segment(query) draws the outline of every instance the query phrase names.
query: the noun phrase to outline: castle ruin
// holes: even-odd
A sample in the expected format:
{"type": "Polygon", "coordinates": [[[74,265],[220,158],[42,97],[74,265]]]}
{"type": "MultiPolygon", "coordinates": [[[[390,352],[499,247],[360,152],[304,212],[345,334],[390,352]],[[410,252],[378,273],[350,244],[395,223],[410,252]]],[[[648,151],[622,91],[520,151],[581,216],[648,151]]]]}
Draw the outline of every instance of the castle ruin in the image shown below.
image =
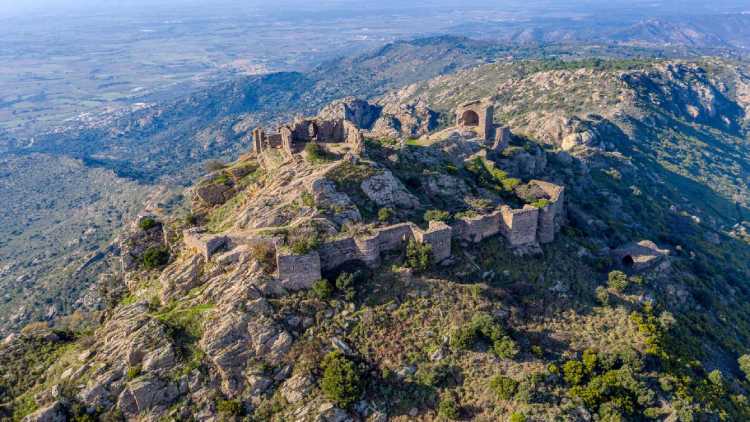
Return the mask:
{"type": "MultiPolygon", "coordinates": [[[[208,262],[226,244],[230,249],[236,246],[266,243],[275,250],[276,277],[284,288],[295,290],[309,288],[322,277],[322,272],[334,270],[345,264],[358,263],[374,268],[380,265],[382,254],[402,250],[409,241],[430,245],[432,262],[442,262],[452,257],[452,240],[475,243],[500,234],[514,249],[533,248],[553,241],[564,220],[564,187],[540,180],[533,180],[528,183],[537,189],[540,197],[534,205],[526,205],[518,210],[504,204],[486,214],[456,218],[451,224],[431,220],[426,230],[410,222],[370,229],[369,233],[335,238],[318,246],[316,250],[303,254],[295,254],[283,245],[283,239],[243,235],[239,233],[223,235],[205,233],[195,229],[183,232],[185,245],[201,253],[208,262]]],[[[342,118],[328,120],[319,118],[305,119],[298,118],[291,125],[282,125],[277,133],[268,134],[261,128],[254,129],[253,134],[255,151],[261,161],[267,152],[277,151],[290,160],[302,152],[307,143],[337,144],[349,152],[361,154],[363,145],[363,135],[354,123],[342,118]]],[[[493,120],[494,107],[487,101],[473,101],[459,106],[456,111],[456,129],[468,133],[489,149],[500,152],[507,147],[511,136],[509,129],[495,124],[493,120]]],[[[311,183],[309,189],[314,190],[315,182],[328,180],[323,176],[311,183]]]]}

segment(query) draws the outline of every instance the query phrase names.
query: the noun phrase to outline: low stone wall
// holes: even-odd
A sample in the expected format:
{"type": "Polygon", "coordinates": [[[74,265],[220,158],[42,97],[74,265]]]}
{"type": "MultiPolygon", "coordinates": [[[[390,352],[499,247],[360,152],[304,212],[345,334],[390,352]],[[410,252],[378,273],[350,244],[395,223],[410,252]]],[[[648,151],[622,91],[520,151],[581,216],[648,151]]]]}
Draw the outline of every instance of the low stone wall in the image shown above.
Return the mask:
{"type": "Polygon", "coordinates": [[[228,239],[227,236],[221,235],[216,235],[208,234],[199,229],[194,228],[183,231],[183,237],[184,243],[187,248],[196,250],[203,255],[206,260],[209,260],[217,250],[226,244],[228,239]]]}
{"type": "Polygon", "coordinates": [[[477,243],[486,238],[496,235],[500,230],[500,211],[498,210],[490,214],[458,219],[453,226],[453,235],[460,239],[472,242],[477,243]]]}
{"type": "Polygon", "coordinates": [[[304,255],[294,255],[278,251],[276,257],[278,279],[284,288],[291,290],[298,290],[311,288],[314,282],[321,279],[321,261],[318,251],[314,251],[304,255]]]}

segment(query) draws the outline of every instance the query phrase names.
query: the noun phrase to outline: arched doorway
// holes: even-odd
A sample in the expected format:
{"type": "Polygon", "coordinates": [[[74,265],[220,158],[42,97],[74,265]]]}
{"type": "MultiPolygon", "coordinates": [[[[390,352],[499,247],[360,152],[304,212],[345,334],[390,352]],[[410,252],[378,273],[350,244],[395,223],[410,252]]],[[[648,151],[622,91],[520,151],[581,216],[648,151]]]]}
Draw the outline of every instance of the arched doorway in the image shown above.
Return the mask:
{"type": "Polygon", "coordinates": [[[479,126],[479,117],[477,113],[471,110],[466,110],[461,117],[461,125],[466,126],[479,126]]]}
{"type": "Polygon", "coordinates": [[[312,140],[316,139],[319,130],[317,125],[315,122],[311,122],[308,126],[308,135],[310,140],[312,140]]]}
{"type": "Polygon", "coordinates": [[[631,255],[625,255],[622,259],[622,264],[625,268],[629,268],[633,267],[635,263],[634,260],[631,255]]]}

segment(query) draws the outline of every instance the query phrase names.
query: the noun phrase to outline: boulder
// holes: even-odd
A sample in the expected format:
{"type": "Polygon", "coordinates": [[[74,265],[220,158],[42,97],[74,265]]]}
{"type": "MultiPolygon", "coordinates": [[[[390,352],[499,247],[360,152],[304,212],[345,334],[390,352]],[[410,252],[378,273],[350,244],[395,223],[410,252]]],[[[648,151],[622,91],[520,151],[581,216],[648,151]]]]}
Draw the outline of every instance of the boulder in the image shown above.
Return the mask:
{"type": "Polygon", "coordinates": [[[368,197],[371,200],[381,207],[388,206],[408,209],[412,209],[419,206],[419,201],[415,196],[408,192],[402,183],[388,170],[385,170],[380,173],[373,176],[365,180],[360,184],[363,191],[368,197]]]}
{"type": "Polygon", "coordinates": [[[23,418],[23,422],[66,422],[67,418],[64,406],[58,401],[46,407],[42,408],[23,418]]]}

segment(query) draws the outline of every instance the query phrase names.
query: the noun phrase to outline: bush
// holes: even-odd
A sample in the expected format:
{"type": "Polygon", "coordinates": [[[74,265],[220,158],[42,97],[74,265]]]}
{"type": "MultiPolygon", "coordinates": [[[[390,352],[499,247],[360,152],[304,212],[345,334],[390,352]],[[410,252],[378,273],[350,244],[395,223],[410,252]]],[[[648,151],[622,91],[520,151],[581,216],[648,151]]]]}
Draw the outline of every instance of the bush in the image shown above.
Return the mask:
{"type": "Polygon", "coordinates": [[[423,217],[425,221],[447,221],[450,217],[450,213],[446,211],[433,209],[425,212],[423,217]]]}
{"type": "Polygon", "coordinates": [[[460,415],[460,411],[459,406],[454,396],[450,394],[445,394],[441,399],[438,408],[438,415],[443,418],[450,420],[455,420],[459,419],[460,415]]]}
{"type": "Polygon", "coordinates": [[[390,221],[393,215],[393,209],[389,208],[382,208],[378,210],[378,219],[379,221],[384,223],[390,221]]]}
{"type": "Polygon", "coordinates": [[[611,271],[608,276],[608,285],[609,287],[621,292],[625,290],[628,286],[629,282],[626,274],[621,271],[611,271]]]}
{"type": "Polygon", "coordinates": [[[336,288],[344,294],[346,300],[351,301],[353,300],[356,294],[355,285],[357,278],[359,278],[359,274],[354,274],[346,272],[342,272],[336,279],[335,284],[336,288]]]}
{"type": "Polygon", "coordinates": [[[337,350],[329,353],[325,356],[322,363],[323,375],[320,382],[320,386],[325,396],[342,408],[346,408],[350,406],[359,399],[362,392],[360,375],[354,363],[347,358],[342,352],[337,350]]]}
{"type": "Polygon", "coordinates": [[[509,418],[509,422],[526,422],[527,418],[526,417],[523,413],[517,412],[513,412],[509,418]]]}
{"type": "Polygon", "coordinates": [[[313,163],[318,163],[323,162],[329,160],[325,151],[321,146],[314,142],[310,142],[305,145],[304,151],[305,153],[305,158],[308,162],[313,163]]]}
{"type": "Polygon", "coordinates": [[[126,374],[126,378],[129,380],[132,380],[136,378],[141,374],[142,368],[140,365],[136,365],[138,366],[133,366],[129,367],[126,374]]]}
{"type": "Polygon", "coordinates": [[[150,229],[154,227],[158,224],[156,220],[154,218],[150,217],[145,217],[140,220],[138,224],[140,228],[141,229],[145,231],[150,229]]]}
{"type": "Polygon", "coordinates": [[[167,264],[169,260],[170,256],[169,252],[167,248],[163,246],[150,246],[144,253],[142,257],[142,261],[145,268],[150,269],[158,268],[167,264]]]}
{"type": "Polygon", "coordinates": [[[583,352],[582,360],[587,372],[591,375],[596,370],[598,363],[598,355],[594,350],[588,349],[583,352]]]}
{"type": "Polygon", "coordinates": [[[501,375],[496,375],[490,382],[490,388],[496,395],[500,400],[511,400],[515,394],[517,390],[518,386],[518,382],[511,378],[501,375]]]}
{"type": "Polygon", "coordinates": [[[242,410],[242,404],[240,401],[235,399],[236,400],[217,400],[216,407],[218,412],[227,415],[239,416],[243,413],[242,410]]]}
{"type": "Polygon", "coordinates": [[[209,160],[204,163],[204,167],[207,172],[212,172],[224,169],[227,165],[222,161],[217,159],[213,159],[209,160]]]}
{"type": "Polygon", "coordinates": [[[740,368],[745,375],[746,379],[750,380],[750,354],[746,354],[738,358],[738,363],[740,368]]]}
{"type": "Polygon", "coordinates": [[[551,202],[549,200],[545,199],[540,199],[531,203],[532,206],[540,209],[544,208],[551,204],[551,202]]]}
{"type": "Polygon", "coordinates": [[[405,266],[412,269],[416,272],[423,272],[429,269],[431,262],[431,257],[432,247],[428,244],[422,244],[413,240],[410,240],[407,245],[405,266]]]}
{"type": "Polygon", "coordinates": [[[333,292],[333,288],[330,283],[327,279],[321,279],[313,283],[312,289],[315,295],[322,300],[327,299],[331,296],[333,292]]]}
{"type": "Polygon", "coordinates": [[[595,295],[599,303],[603,306],[605,306],[609,304],[609,293],[606,288],[602,286],[598,286],[595,291],[595,295]]]}
{"type": "Polygon", "coordinates": [[[296,255],[305,255],[309,253],[318,248],[319,244],[319,239],[315,236],[310,236],[308,237],[300,238],[295,240],[291,243],[290,248],[291,252],[296,255]]]}
{"type": "Polygon", "coordinates": [[[575,386],[579,385],[583,382],[584,376],[584,365],[579,361],[575,360],[571,360],[566,362],[563,366],[563,378],[567,383],[575,386]]]}
{"type": "Polygon", "coordinates": [[[471,348],[477,340],[484,339],[488,340],[492,346],[492,350],[499,358],[506,359],[512,358],[519,352],[516,343],[510,337],[506,335],[501,325],[496,322],[493,317],[485,313],[478,313],[472,319],[470,323],[455,330],[451,336],[450,341],[451,348],[467,350],[471,348]]]}

